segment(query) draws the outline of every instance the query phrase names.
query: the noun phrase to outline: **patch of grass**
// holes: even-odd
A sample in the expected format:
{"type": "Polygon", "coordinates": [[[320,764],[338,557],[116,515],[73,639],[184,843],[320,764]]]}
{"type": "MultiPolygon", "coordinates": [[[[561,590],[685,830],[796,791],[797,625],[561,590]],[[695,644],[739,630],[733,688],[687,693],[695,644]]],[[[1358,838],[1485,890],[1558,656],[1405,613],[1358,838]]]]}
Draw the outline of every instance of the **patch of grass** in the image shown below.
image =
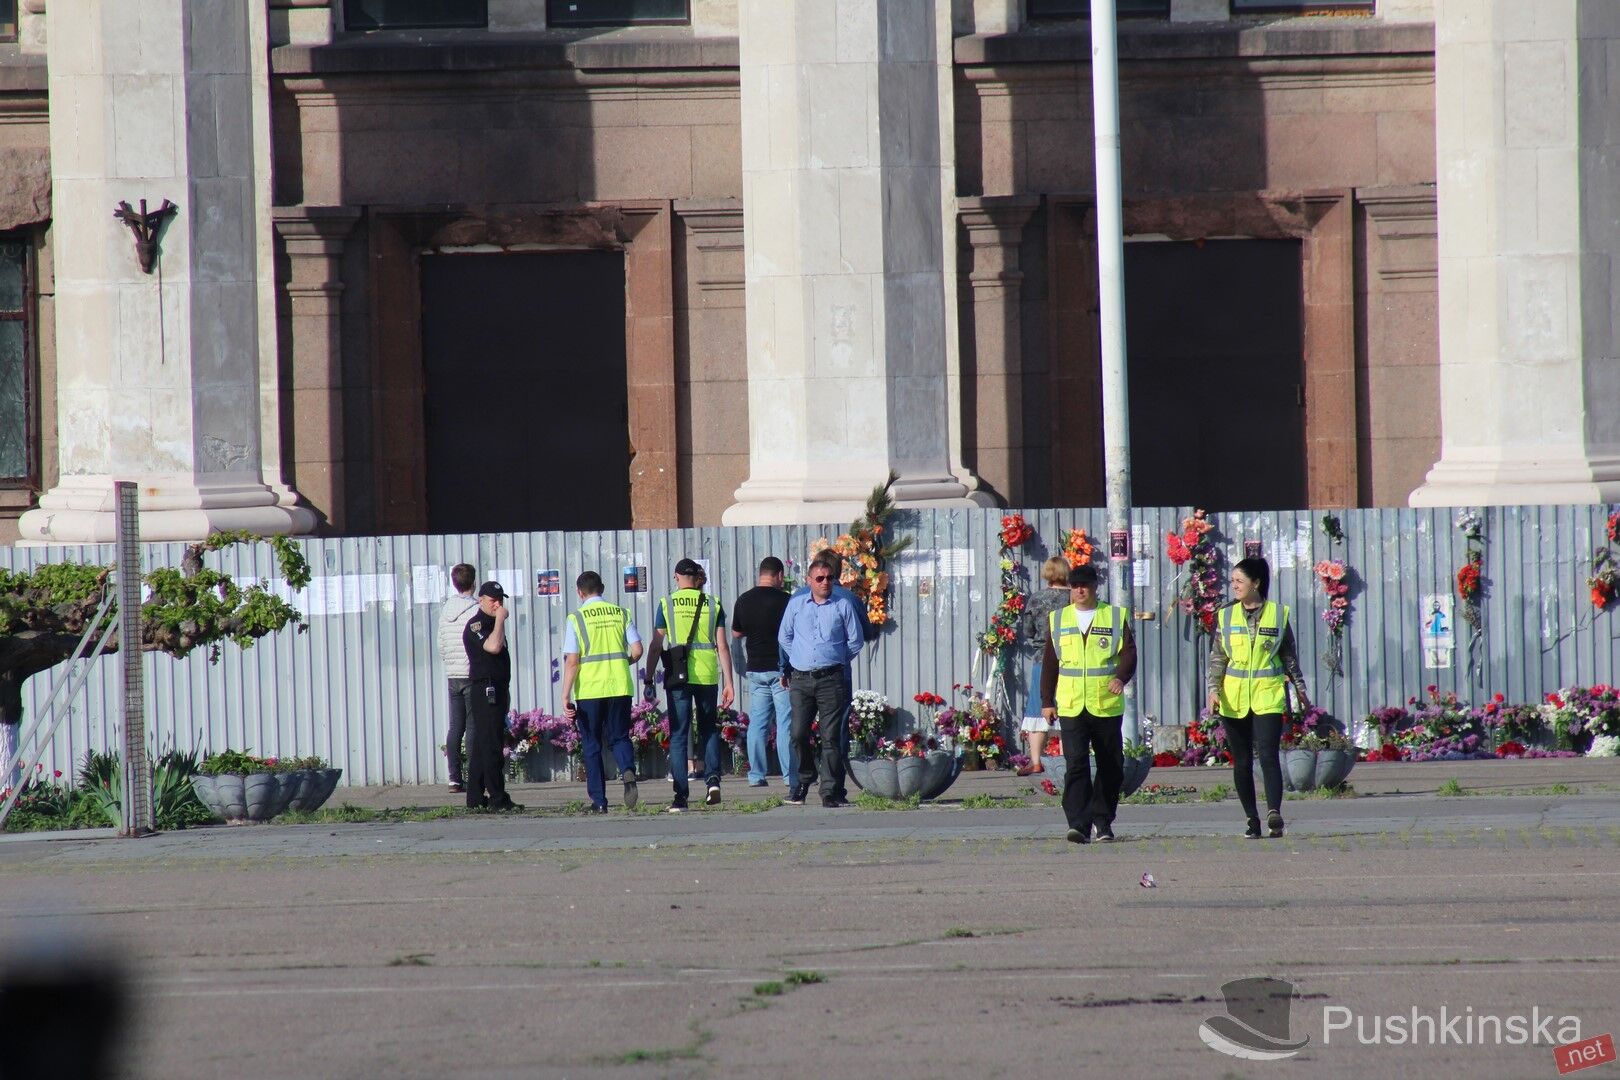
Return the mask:
{"type": "Polygon", "coordinates": [[[953,938],[974,938],[976,935],[972,930],[960,927],[953,927],[944,932],[943,936],[948,939],[953,938]]]}
{"type": "Polygon", "coordinates": [[[1228,784],[1218,783],[1201,790],[1199,798],[1205,802],[1222,802],[1232,793],[1232,789],[1228,784]]]}
{"type": "Polygon", "coordinates": [[[731,803],[729,808],[733,811],[739,813],[757,813],[767,811],[783,805],[784,801],[780,796],[772,795],[756,801],[731,803]]]}
{"type": "Polygon", "coordinates": [[[1471,795],[1475,793],[1464,788],[1455,778],[1449,778],[1436,789],[1435,795],[1442,797],[1458,797],[1471,795]]]}
{"type": "Polygon", "coordinates": [[[794,970],[788,972],[784,980],[787,984],[795,986],[819,984],[827,981],[821,973],[811,970],[794,970]]]}
{"type": "Polygon", "coordinates": [[[470,812],[466,808],[451,806],[380,808],[360,807],[345,803],[338,807],[326,807],[311,813],[288,811],[271,820],[275,824],[321,824],[344,823],[399,822],[441,820],[465,815],[470,812]]]}
{"type": "Polygon", "coordinates": [[[990,809],[1020,809],[1026,806],[1022,798],[1010,796],[1000,796],[989,793],[979,793],[964,798],[960,804],[963,809],[977,810],[990,809]]]}
{"type": "Polygon", "coordinates": [[[913,795],[907,799],[899,800],[888,800],[864,791],[854,800],[853,805],[864,810],[888,811],[895,810],[914,810],[920,806],[920,796],[913,795]]]}
{"type": "Polygon", "coordinates": [[[416,953],[396,956],[388,962],[388,967],[420,967],[431,966],[430,958],[433,953],[416,953]]]}
{"type": "Polygon", "coordinates": [[[771,980],[755,984],[753,988],[753,994],[760,997],[781,996],[785,991],[785,987],[782,981],[771,980]]]}
{"type": "Polygon", "coordinates": [[[1135,805],[1190,802],[1201,794],[1196,786],[1184,786],[1157,784],[1150,784],[1123,798],[1121,802],[1135,805]]]}
{"type": "Polygon", "coordinates": [[[1312,799],[1356,798],[1357,794],[1352,786],[1348,783],[1341,784],[1324,788],[1317,788],[1307,792],[1291,792],[1287,794],[1286,798],[1295,800],[1312,799]]]}

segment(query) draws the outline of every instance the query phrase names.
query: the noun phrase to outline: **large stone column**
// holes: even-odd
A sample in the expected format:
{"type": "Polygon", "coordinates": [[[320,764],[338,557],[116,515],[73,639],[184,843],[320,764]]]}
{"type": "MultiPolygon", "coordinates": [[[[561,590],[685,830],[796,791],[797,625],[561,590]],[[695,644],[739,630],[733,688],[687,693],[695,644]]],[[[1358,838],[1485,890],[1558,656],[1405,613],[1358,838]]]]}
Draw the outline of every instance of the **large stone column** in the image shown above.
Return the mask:
{"type": "Polygon", "coordinates": [[[1436,0],[1439,281],[1442,456],[1410,501],[1415,505],[1605,502],[1620,498],[1620,358],[1614,290],[1620,245],[1620,122],[1620,5],[1611,0],[1568,0],[1528,4],[1518,0],[1436,0]]]}
{"type": "Polygon", "coordinates": [[[263,461],[263,370],[274,371],[274,334],[261,325],[267,292],[268,211],[266,9],[262,0],[51,0],[47,10],[55,255],[60,482],[18,524],[24,540],[43,542],[110,541],[113,537],[113,479],[131,479],[140,485],[141,530],[146,540],[195,539],[217,530],[307,533],[316,521],[263,461]],[[151,274],[140,269],[132,233],[112,215],[121,200],[155,209],[167,197],[179,206],[161,235],[151,274]]]}
{"type": "Polygon", "coordinates": [[[739,22],[751,473],[722,519],[729,525],[837,521],[853,518],[892,468],[900,476],[895,492],[903,506],[973,505],[968,488],[952,471],[948,406],[940,108],[935,0],[887,0],[883,3],[824,0],[739,0],[739,22]]]}

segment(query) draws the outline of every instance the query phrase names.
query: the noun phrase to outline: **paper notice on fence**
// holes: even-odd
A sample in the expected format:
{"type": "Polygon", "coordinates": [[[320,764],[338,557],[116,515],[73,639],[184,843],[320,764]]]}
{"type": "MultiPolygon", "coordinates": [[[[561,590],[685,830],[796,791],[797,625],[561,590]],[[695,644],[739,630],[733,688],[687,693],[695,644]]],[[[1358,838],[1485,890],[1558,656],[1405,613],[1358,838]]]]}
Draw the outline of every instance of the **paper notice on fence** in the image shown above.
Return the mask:
{"type": "MultiPolygon", "coordinates": [[[[1426,650],[1442,649],[1450,650],[1455,647],[1454,629],[1452,617],[1452,598],[1450,594],[1431,594],[1423,597],[1420,613],[1421,621],[1420,635],[1422,647],[1426,650]]],[[[1443,665],[1433,664],[1428,666],[1450,666],[1449,662],[1443,665]]]]}
{"type": "Polygon", "coordinates": [[[1287,539],[1279,539],[1272,541],[1272,569],[1293,569],[1296,563],[1295,548],[1287,539]]]}
{"type": "Polygon", "coordinates": [[[1296,535],[1294,543],[1294,552],[1297,559],[1302,563],[1309,562],[1311,558],[1312,526],[1309,521],[1301,521],[1296,523],[1296,535]]]}
{"type": "Polygon", "coordinates": [[[899,553],[892,560],[893,569],[901,582],[914,583],[921,579],[933,577],[936,563],[936,552],[929,550],[908,549],[899,553]]]}
{"type": "Polygon", "coordinates": [[[1149,559],[1138,559],[1132,563],[1132,583],[1134,588],[1150,588],[1152,584],[1152,577],[1153,561],[1149,559]]]}
{"type": "Polygon", "coordinates": [[[333,616],[363,612],[368,604],[380,602],[391,603],[393,599],[393,576],[386,574],[351,574],[312,578],[303,591],[293,592],[281,578],[272,581],[269,590],[297,609],[306,617],[333,616]]]}
{"type": "Polygon", "coordinates": [[[936,575],[943,577],[974,577],[975,551],[969,548],[954,548],[938,550],[936,575]]]}
{"type": "Polygon", "coordinates": [[[438,565],[413,565],[411,569],[411,591],[413,604],[434,604],[442,602],[447,596],[447,578],[443,567],[438,565]]]}

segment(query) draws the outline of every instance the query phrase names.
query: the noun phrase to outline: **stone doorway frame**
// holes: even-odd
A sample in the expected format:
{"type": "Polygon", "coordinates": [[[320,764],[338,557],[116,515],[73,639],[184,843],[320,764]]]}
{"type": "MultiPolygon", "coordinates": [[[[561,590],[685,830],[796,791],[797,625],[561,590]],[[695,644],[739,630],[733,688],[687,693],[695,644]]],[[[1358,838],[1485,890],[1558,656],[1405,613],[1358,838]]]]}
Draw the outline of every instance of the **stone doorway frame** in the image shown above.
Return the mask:
{"type": "MultiPolygon", "coordinates": [[[[1214,239],[1301,240],[1303,354],[1307,501],[1313,507],[1351,507],[1359,504],[1353,193],[1349,188],[1306,192],[1236,192],[1125,200],[1124,219],[1126,236],[1156,235],[1179,241],[1214,239]]],[[[1089,194],[1048,196],[1049,348],[1053,408],[1051,434],[1054,505],[1101,505],[1103,500],[1095,197],[1089,194]],[[1089,432],[1091,438],[1073,440],[1074,432],[1089,432]]]]}
{"type": "Polygon", "coordinates": [[[632,529],[673,527],[677,524],[676,407],[671,205],[666,200],[607,204],[481,206],[433,209],[371,208],[368,216],[372,279],[370,298],[371,392],[373,475],[376,491],[376,531],[382,535],[426,532],[426,471],[422,397],[425,392],[421,336],[420,254],[426,251],[469,247],[514,251],[623,251],[625,259],[625,331],[632,529]]]}

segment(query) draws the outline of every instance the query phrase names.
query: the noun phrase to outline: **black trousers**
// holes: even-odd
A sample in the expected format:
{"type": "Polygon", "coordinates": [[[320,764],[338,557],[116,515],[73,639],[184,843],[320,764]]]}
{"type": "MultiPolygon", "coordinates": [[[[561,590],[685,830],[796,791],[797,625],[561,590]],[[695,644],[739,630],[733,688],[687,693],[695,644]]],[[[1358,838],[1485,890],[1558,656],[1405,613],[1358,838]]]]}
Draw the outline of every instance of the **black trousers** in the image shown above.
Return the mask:
{"type": "Polygon", "coordinates": [[[449,721],[446,748],[450,783],[463,783],[463,740],[466,732],[471,700],[470,679],[450,678],[448,682],[449,692],[449,721]]]}
{"type": "Polygon", "coordinates": [[[1252,712],[1242,718],[1221,718],[1233,766],[1234,787],[1248,819],[1259,820],[1253,774],[1254,759],[1258,756],[1265,791],[1267,810],[1280,811],[1283,799],[1283,784],[1279,753],[1283,718],[1281,714],[1256,714],[1252,712]]]}
{"type": "Polygon", "coordinates": [[[1123,779],[1123,760],[1122,717],[1097,717],[1083,711],[1076,717],[1059,717],[1065,763],[1065,772],[1062,802],[1069,827],[1087,832],[1093,824],[1110,829],[1116,815],[1123,779]],[[1097,776],[1093,783],[1089,758],[1094,750],[1097,761],[1097,776]]]}
{"type": "Polygon", "coordinates": [[[466,736],[468,762],[466,784],[466,804],[470,809],[486,806],[502,808],[510,804],[511,800],[505,789],[502,751],[505,721],[510,705],[509,687],[486,680],[471,680],[470,689],[471,698],[466,736]]]}
{"type": "Polygon", "coordinates": [[[792,710],[791,737],[799,755],[799,785],[806,789],[817,780],[817,763],[809,748],[812,722],[819,723],[820,741],[819,793],[823,799],[843,799],[847,797],[845,783],[846,769],[848,712],[851,701],[851,693],[842,668],[834,668],[818,674],[794,670],[790,682],[790,699],[792,710]]]}

